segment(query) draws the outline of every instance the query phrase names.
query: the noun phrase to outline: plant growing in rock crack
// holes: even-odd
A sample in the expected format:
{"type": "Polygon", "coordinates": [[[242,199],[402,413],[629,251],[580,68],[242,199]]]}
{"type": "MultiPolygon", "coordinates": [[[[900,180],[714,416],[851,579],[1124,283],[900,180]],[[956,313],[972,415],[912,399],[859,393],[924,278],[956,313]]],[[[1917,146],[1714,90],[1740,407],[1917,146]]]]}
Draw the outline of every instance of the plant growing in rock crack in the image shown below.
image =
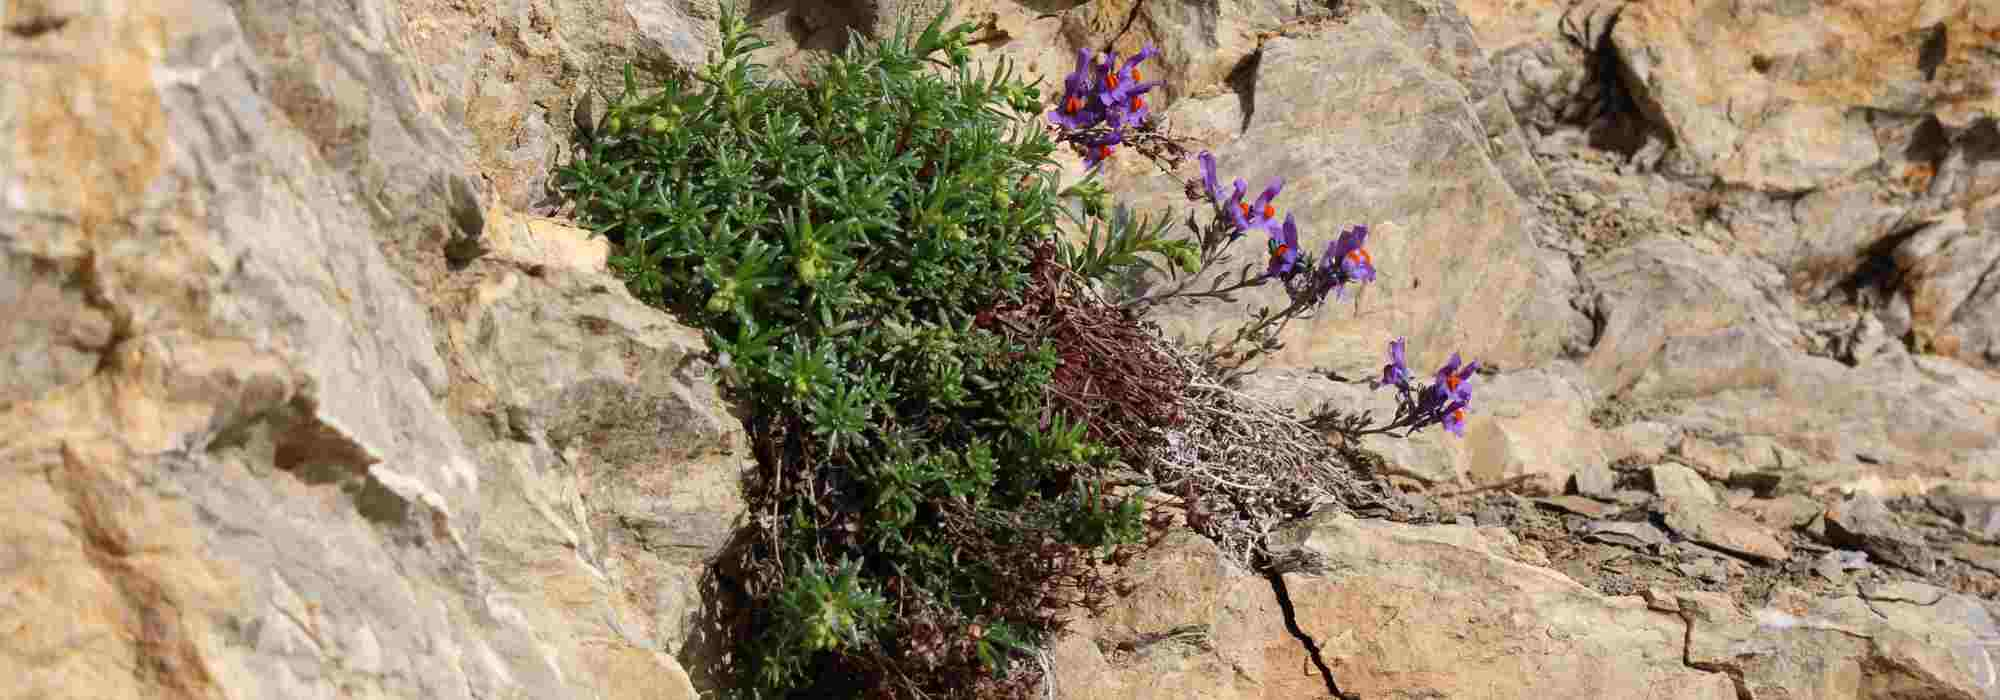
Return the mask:
{"type": "MultiPolygon", "coordinates": [[[[703,329],[727,389],[743,401],[759,469],[747,487],[753,539],[716,566],[740,611],[726,684],[740,697],[1023,697],[1037,686],[1037,669],[1027,663],[1075,607],[1101,608],[1114,589],[1102,563],[1122,564],[1168,521],[1109,475],[1156,459],[1158,429],[1182,423],[1194,372],[1137,320],[1140,312],[1171,299],[1221,299],[1250,286],[1281,283],[1292,301],[1285,309],[1263,311],[1205,364],[1233,368],[1272,348],[1285,323],[1375,276],[1363,226],[1343,232],[1317,257],[1302,248],[1295,217],[1276,218],[1277,181],[1252,203],[1242,180],[1224,197],[1208,153],[1189,197],[1209,202],[1214,219],[1184,240],[1164,236],[1167,227],[1113,208],[1096,175],[1060,190],[1052,156],[1063,143],[1081,149],[1092,168],[1128,147],[1172,172],[1186,152],[1151,121],[1143,72],[1151,47],[1126,61],[1083,51],[1052,114],[1045,115],[1038,89],[1013,78],[1005,61],[992,70],[970,68],[966,25],[945,30],[949,8],[920,29],[906,23],[885,42],[853,41],[794,83],[767,81],[747,54],[763,46],[734,11],[724,8],[719,50],[701,70],[657,76],[644,88],[634,68],[583,152],[557,178],[582,221],[617,244],[612,263],[634,293],[703,329]],[[1197,289],[1192,281],[1252,232],[1269,238],[1263,269],[1197,289]],[[1115,305],[1088,293],[1099,284],[1143,266],[1168,272],[1177,286],[1115,305]],[[1083,229],[1085,244],[1069,245],[1057,232],[1065,222],[1083,229]]],[[[1406,434],[1437,415],[1462,423],[1463,398],[1452,384],[1446,406],[1410,387],[1411,416],[1391,423],[1406,434]]]]}
{"type": "Polygon", "coordinates": [[[1048,640],[1072,606],[1101,606],[1112,590],[1098,562],[1129,558],[1151,522],[1139,499],[1102,486],[1141,423],[1172,418],[1161,406],[1177,376],[1168,370],[1132,371],[1117,364],[1148,356],[1139,334],[1077,304],[1075,274],[1103,275],[1120,257],[1068,271],[1055,259],[1062,202],[1051,157],[1058,145],[1039,125],[1040,96],[1002,65],[990,71],[969,68],[965,26],[945,30],[943,17],[824,59],[799,83],[768,82],[747,55],[761,46],[734,10],[722,12],[719,50],[700,71],[641,78],[633,68],[587,147],[557,178],[582,221],[617,244],[612,264],[641,299],[670,309],[705,332],[730,391],[745,402],[759,470],[748,490],[756,539],[726,566],[743,612],[730,683],[741,696],[1019,697],[1035,686],[1031,650],[1048,640]],[[1106,387],[1116,387],[1120,401],[1099,401],[1106,387]]]}

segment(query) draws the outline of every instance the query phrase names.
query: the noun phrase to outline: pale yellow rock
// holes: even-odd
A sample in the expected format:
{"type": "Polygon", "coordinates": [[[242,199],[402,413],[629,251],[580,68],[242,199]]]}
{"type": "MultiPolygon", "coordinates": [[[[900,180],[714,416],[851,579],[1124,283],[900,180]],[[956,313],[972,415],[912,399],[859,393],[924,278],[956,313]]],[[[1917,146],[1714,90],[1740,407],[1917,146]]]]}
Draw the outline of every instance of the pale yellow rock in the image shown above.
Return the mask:
{"type": "Polygon", "coordinates": [[[1951,129],[2000,112],[2000,94],[1992,88],[2000,63],[1980,49],[2000,37],[2000,13],[1986,0],[1893,0],[1889,2],[1845,0],[1817,5],[1809,12],[1796,12],[1783,2],[1730,3],[1719,0],[1672,0],[1627,4],[1611,34],[1635,96],[1648,117],[1669,128],[1691,172],[1713,172],[1745,186],[1794,191],[1825,184],[1872,162],[1874,145],[1854,111],[1861,108],[1933,113],[1951,129]]]}
{"type": "Polygon", "coordinates": [[[486,209],[486,225],[481,243],[489,249],[487,255],[495,259],[530,267],[534,266],[583,272],[603,272],[606,268],[610,247],[608,239],[594,235],[565,221],[527,215],[496,205],[486,209]]]}

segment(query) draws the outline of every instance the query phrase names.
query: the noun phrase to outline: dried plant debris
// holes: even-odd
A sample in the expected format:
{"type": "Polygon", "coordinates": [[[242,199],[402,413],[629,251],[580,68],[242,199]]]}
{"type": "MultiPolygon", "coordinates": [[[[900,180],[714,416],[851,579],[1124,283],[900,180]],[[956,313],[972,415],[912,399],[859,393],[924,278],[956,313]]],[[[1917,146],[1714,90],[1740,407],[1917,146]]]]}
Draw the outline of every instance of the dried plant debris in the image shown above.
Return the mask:
{"type": "Polygon", "coordinates": [[[1184,419],[1178,426],[1154,429],[1145,445],[1145,470],[1159,488],[1182,499],[1191,528],[1216,542],[1237,561],[1247,566],[1258,559],[1266,535],[1277,526],[1330,506],[1361,515],[1403,517],[1410,510],[1386,480],[1361,467],[1367,456],[1358,449],[1335,444],[1300,421],[1295,415],[1223,385],[1202,367],[1196,354],[1162,343],[1161,350],[1179,362],[1190,378],[1177,397],[1184,419]]]}

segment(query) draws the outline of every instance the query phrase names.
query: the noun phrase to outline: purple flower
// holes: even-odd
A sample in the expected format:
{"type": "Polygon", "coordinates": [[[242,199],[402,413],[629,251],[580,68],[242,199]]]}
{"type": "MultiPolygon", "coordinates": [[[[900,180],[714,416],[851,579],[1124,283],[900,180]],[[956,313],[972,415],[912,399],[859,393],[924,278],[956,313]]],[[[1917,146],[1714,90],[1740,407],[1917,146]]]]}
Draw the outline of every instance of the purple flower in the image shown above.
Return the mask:
{"type": "Polygon", "coordinates": [[[1464,411],[1465,404],[1461,402],[1455,402],[1445,408],[1440,417],[1441,422],[1445,430],[1460,438],[1464,437],[1465,420],[1464,411]]]}
{"type": "Polygon", "coordinates": [[[1350,282],[1373,282],[1377,276],[1371,258],[1363,246],[1368,232],[1366,225],[1358,225],[1344,231],[1333,241],[1329,242],[1320,260],[1315,278],[1318,285],[1314,290],[1316,302],[1323,303],[1329,293],[1336,298],[1341,298],[1344,285],[1350,282]]]}
{"type": "MultiPolygon", "coordinates": [[[[1282,177],[1274,177],[1253,204],[1242,203],[1239,196],[1233,202],[1236,206],[1230,208],[1230,214],[1238,229],[1246,233],[1260,228],[1275,232],[1275,218],[1276,210],[1271,201],[1281,192],[1284,182],[1282,177]]],[[[1295,253],[1298,245],[1293,240],[1292,248],[1295,253]]]]}
{"type": "Polygon", "coordinates": [[[1409,391],[1409,384],[1413,377],[1407,366],[1405,356],[1406,338],[1398,338],[1390,343],[1389,350],[1389,356],[1390,362],[1384,366],[1381,384],[1395,386],[1404,391],[1409,391]]]}
{"type": "Polygon", "coordinates": [[[1122,132],[1113,129],[1102,136],[1093,139],[1086,143],[1085,164],[1087,169],[1094,169],[1115,153],[1116,146],[1122,143],[1122,132]]]}
{"type": "MultiPolygon", "coordinates": [[[[1204,151],[1198,155],[1204,190],[1210,201],[1222,209],[1233,213],[1246,206],[1241,201],[1247,190],[1247,183],[1239,178],[1233,182],[1234,192],[1228,196],[1224,196],[1219,185],[1215,158],[1212,153],[1204,151]]],[[[1232,241],[1242,237],[1247,231],[1241,227],[1237,227],[1229,233],[1232,241]]]]}
{"type": "Polygon", "coordinates": [[[1369,228],[1363,224],[1357,225],[1341,234],[1334,249],[1338,251],[1337,259],[1346,280],[1371,284],[1376,278],[1376,272],[1371,257],[1364,247],[1369,228]]]}
{"type": "Polygon", "coordinates": [[[1218,202],[1222,200],[1219,191],[1216,164],[1213,154],[1203,150],[1197,157],[1202,175],[1205,192],[1211,201],[1218,202]]]}
{"type": "Polygon", "coordinates": [[[1446,431],[1463,438],[1465,429],[1465,411],[1469,408],[1471,397],[1471,381],[1479,366],[1477,361],[1462,364],[1459,353],[1453,353],[1445,364],[1436,371],[1435,381],[1418,390],[1411,388],[1412,377],[1405,360],[1405,339],[1399,338],[1389,344],[1390,362],[1384,366],[1381,380],[1376,386],[1387,385],[1397,387],[1399,400],[1398,419],[1388,427],[1414,432],[1433,425],[1442,425],[1446,431]]]}
{"type": "Polygon", "coordinates": [[[1272,232],[1270,243],[1270,259],[1265,277],[1289,277],[1299,256],[1299,248],[1297,236],[1297,229],[1294,218],[1288,214],[1281,231],[1272,232]]]}
{"type": "MultiPolygon", "coordinates": [[[[1119,128],[1137,127],[1143,124],[1150,113],[1150,109],[1141,94],[1133,94],[1124,101],[1109,107],[1114,127],[1119,128]]],[[[1155,84],[1149,83],[1143,85],[1139,93],[1149,89],[1155,84]]]]}
{"type": "Polygon", "coordinates": [[[1069,130],[1076,130],[1089,127],[1103,118],[1103,111],[1093,92],[1092,65],[1092,51],[1088,49],[1078,49],[1076,69],[1064,78],[1064,94],[1056,110],[1049,115],[1051,123],[1069,130]]]}
{"type": "Polygon", "coordinates": [[[1476,361],[1462,365],[1459,353],[1453,353],[1445,364],[1437,371],[1435,381],[1427,390],[1423,402],[1434,408],[1441,408],[1449,404],[1454,404],[1462,408],[1469,404],[1471,396],[1471,380],[1479,365],[1476,361]]]}
{"type": "Polygon", "coordinates": [[[1138,52],[1119,66],[1116,52],[1109,53],[1103,63],[1102,78],[1099,85],[1099,96],[1105,105],[1117,105],[1125,103],[1134,96],[1147,90],[1153,85],[1145,82],[1138,65],[1159,53],[1155,46],[1149,42],[1138,52]]]}

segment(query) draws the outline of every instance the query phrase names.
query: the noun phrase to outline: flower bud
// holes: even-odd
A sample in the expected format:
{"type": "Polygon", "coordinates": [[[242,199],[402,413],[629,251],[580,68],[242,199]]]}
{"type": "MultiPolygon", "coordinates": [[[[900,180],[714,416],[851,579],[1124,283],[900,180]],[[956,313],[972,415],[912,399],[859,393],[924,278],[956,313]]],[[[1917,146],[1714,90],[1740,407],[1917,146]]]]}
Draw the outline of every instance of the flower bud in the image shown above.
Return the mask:
{"type": "Polygon", "coordinates": [[[805,256],[797,259],[796,266],[798,276],[801,282],[808,286],[814,285],[821,275],[821,265],[816,256],[805,256]]]}
{"type": "Polygon", "coordinates": [[[714,313],[724,313],[735,308],[737,297],[735,280],[727,280],[720,287],[716,293],[711,296],[706,305],[707,310],[714,313]]]}

